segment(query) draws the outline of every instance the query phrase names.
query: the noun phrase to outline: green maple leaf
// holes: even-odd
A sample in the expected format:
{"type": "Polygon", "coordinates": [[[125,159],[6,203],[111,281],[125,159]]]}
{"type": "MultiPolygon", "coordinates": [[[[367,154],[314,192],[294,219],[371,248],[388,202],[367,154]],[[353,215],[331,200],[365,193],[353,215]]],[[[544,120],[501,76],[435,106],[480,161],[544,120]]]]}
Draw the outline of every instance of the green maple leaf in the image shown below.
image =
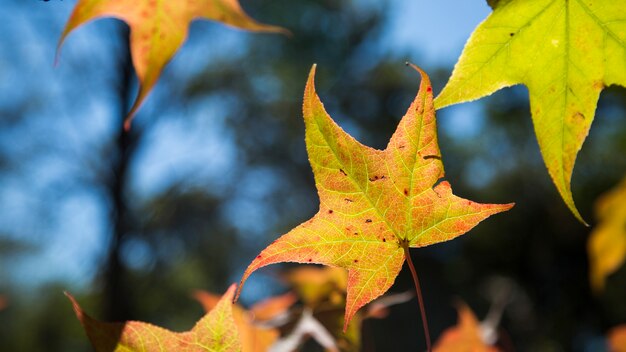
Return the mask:
{"type": "Polygon", "coordinates": [[[359,309],[388,290],[400,271],[409,247],[422,247],[452,239],[468,231],[490,215],[510,209],[513,204],[479,204],[453,195],[449,183],[441,180],[444,174],[438,145],[431,84],[427,75],[420,70],[422,77],[419,93],[403,118],[385,150],[377,150],[361,144],[341,129],[328,115],[315,91],[314,82],[315,67],[312,68],[305,91],[303,110],[306,129],[306,145],[320,200],[320,211],[311,219],[281,237],[269,246],[249,265],[242,278],[241,286],[252,272],[266,265],[281,262],[318,263],[348,269],[347,295],[344,328],[359,309]]]}
{"type": "Polygon", "coordinates": [[[253,31],[278,32],[289,33],[283,29],[278,27],[261,24],[246,15],[237,0],[113,0],[79,0],[68,21],[60,39],[57,51],[57,55],[67,35],[82,24],[101,17],[115,17],[124,21],[130,26],[130,46],[133,62],[140,84],[139,93],[127,117],[125,127],[129,128],[130,121],[157,81],[164,67],[172,58],[186,38],[189,24],[195,19],[207,19],[217,21],[238,28],[253,31]]]}
{"type": "Polygon", "coordinates": [[[238,352],[242,350],[237,328],[233,319],[232,300],[235,290],[235,285],[232,285],[213,309],[200,320],[196,324],[189,332],[177,333],[146,323],[133,321],[118,323],[108,323],[98,321],[85,314],[76,301],[70,294],[66,293],[72,304],[77,317],[83,326],[96,352],[133,352],[137,351],[192,352],[210,351],[215,352],[238,352]]]}
{"type": "Polygon", "coordinates": [[[508,0],[495,2],[495,10],[477,28],[468,41],[449,81],[435,102],[437,108],[481,98],[501,88],[517,84],[527,85],[529,92],[532,116],[539,145],[551,178],[568,207],[580,221],[584,222],[574,203],[570,184],[576,157],[588,133],[594,117],[595,109],[601,90],[606,86],[614,84],[626,85],[626,2],[611,0],[508,0]]]}

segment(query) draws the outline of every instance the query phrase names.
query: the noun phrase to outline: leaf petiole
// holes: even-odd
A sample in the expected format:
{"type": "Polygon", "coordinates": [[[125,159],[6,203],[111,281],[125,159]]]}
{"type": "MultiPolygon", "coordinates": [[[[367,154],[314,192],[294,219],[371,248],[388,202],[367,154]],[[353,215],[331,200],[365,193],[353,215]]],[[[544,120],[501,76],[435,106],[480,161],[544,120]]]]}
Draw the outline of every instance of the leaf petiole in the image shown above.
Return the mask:
{"type": "Polygon", "coordinates": [[[405,256],[412,275],[415,286],[417,296],[423,325],[427,348],[428,352],[432,351],[431,347],[431,343],[428,325],[423,298],[419,281],[416,270],[412,261],[410,254],[408,245],[408,241],[400,241],[404,250],[405,256]]]}

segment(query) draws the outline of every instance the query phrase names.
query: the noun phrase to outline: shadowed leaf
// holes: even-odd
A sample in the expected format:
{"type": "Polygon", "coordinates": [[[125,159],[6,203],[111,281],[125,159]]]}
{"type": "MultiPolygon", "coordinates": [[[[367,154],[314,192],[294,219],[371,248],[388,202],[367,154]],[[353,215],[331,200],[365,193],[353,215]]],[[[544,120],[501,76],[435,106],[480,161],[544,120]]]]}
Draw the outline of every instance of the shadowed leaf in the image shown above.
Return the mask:
{"type": "Polygon", "coordinates": [[[626,258],[626,178],[615,188],[601,197],[596,203],[596,215],[599,222],[591,234],[588,243],[588,252],[590,264],[590,277],[592,289],[597,292],[603,290],[607,276],[614,272],[623,265],[626,258]]]}
{"type": "Polygon", "coordinates": [[[608,335],[609,349],[610,352],[626,352],[626,325],[622,325],[615,327],[609,331],[608,335]]]}
{"type": "Polygon", "coordinates": [[[480,324],[472,310],[465,304],[458,305],[458,322],[456,326],[446,329],[432,350],[435,352],[497,352],[498,349],[485,343],[482,338],[480,324]]]}

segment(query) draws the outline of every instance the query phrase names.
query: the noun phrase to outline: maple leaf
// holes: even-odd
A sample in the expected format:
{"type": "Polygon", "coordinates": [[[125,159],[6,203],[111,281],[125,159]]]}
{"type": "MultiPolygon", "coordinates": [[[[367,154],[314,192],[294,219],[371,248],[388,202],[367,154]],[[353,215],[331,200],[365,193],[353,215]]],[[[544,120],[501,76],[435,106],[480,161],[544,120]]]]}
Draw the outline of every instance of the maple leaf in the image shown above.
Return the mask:
{"type": "Polygon", "coordinates": [[[497,352],[498,349],[485,343],[482,338],[480,323],[471,309],[465,304],[459,304],[457,308],[458,312],[458,321],[457,325],[444,331],[434,348],[432,352],[497,352]]]}
{"type": "Polygon", "coordinates": [[[282,262],[316,263],[345,268],[348,272],[344,330],[359,308],[386,292],[393,283],[401,268],[409,247],[421,247],[450,240],[468,231],[490,215],[510,209],[514,204],[480,204],[454,196],[447,181],[438,182],[444,175],[437,139],[431,84],[427,75],[416,67],[422,76],[419,93],[409,108],[385,150],[377,150],[361,144],[341,129],[328,115],[315,91],[314,82],[315,66],[312,67],[305,90],[303,109],[306,131],[306,145],[320,200],[320,208],[315,216],[278,239],[257,256],[243,274],[241,286],[252,272],[267,265],[282,262]]]}
{"type": "Polygon", "coordinates": [[[493,2],[495,9],[475,30],[468,41],[448,83],[434,102],[437,108],[477,99],[489,95],[501,88],[518,84],[526,85],[529,91],[531,110],[535,131],[543,158],[552,179],[567,206],[580,221],[585,223],[575,205],[571,190],[571,179],[576,157],[590,129],[601,89],[612,84],[626,85],[626,66],[623,59],[626,54],[626,13],[623,1],[604,0],[509,0],[493,2]]]}
{"type": "Polygon", "coordinates": [[[605,285],[606,277],[614,272],[623,265],[626,258],[626,229],[624,225],[626,222],[626,178],[618,186],[598,199],[595,206],[596,216],[599,222],[591,234],[588,243],[588,252],[590,264],[590,279],[592,288],[597,292],[601,291],[605,285]]]}
{"type": "Polygon", "coordinates": [[[626,325],[621,325],[611,329],[608,334],[608,343],[610,352],[626,352],[626,325]]]}
{"type": "Polygon", "coordinates": [[[129,128],[131,120],[157,81],[164,66],[169,62],[186,38],[189,24],[194,19],[207,19],[221,22],[230,26],[251,31],[258,31],[288,33],[285,29],[279,27],[261,24],[255,21],[244,12],[237,0],[84,0],[80,0],[74,9],[67,23],[59,41],[57,52],[57,56],[64,41],[68,34],[80,25],[100,17],[114,17],[122,20],[130,26],[130,48],[134,65],[140,84],[138,95],[126,118],[125,129],[129,128]]]}
{"type": "Polygon", "coordinates": [[[182,333],[176,333],[147,323],[132,321],[120,323],[112,323],[100,322],[92,318],[83,311],[71,294],[65,293],[72,303],[77,317],[83,326],[93,346],[97,352],[125,351],[179,351],[190,352],[211,351],[230,352],[241,351],[241,345],[233,317],[231,302],[235,291],[235,285],[232,285],[222,297],[213,310],[204,316],[190,331],[182,333]]]}
{"type": "MultiPolygon", "coordinates": [[[[279,338],[279,333],[278,329],[262,326],[258,323],[266,322],[283,314],[296,302],[297,298],[291,292],[283,295],[267,299],[252,306],[248,311],[236,303],[233,307],[233,312],[234,320],[240,335],[240,339],[242,346],[242,351],[247,352],[257,351],[262,352],[267,351],[275,342],[279,338]]],[[[194,293],[194,297],[200,302],[208,313],[219,303],[221,298],[219,296],[203,291],[198,291],[194,293]]]]}

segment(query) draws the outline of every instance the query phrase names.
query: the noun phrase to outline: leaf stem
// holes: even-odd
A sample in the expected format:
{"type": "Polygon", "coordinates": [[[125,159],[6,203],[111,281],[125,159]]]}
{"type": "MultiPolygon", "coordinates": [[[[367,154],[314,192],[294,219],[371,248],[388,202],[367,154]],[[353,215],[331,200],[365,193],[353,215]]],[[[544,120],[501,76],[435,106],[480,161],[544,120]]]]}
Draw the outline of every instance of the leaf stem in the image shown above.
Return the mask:
{"type": "Polygon", "coordinates": [[[427,348],[428,352],[432,351],[431,347],[431,343],[428,325],[422,293],[417,273],[411,258],[408,245],[408,242],[404,241],[402,244],[407,262],[411,272],[415,286],[417,296],[423,325],[427,348]]]}

